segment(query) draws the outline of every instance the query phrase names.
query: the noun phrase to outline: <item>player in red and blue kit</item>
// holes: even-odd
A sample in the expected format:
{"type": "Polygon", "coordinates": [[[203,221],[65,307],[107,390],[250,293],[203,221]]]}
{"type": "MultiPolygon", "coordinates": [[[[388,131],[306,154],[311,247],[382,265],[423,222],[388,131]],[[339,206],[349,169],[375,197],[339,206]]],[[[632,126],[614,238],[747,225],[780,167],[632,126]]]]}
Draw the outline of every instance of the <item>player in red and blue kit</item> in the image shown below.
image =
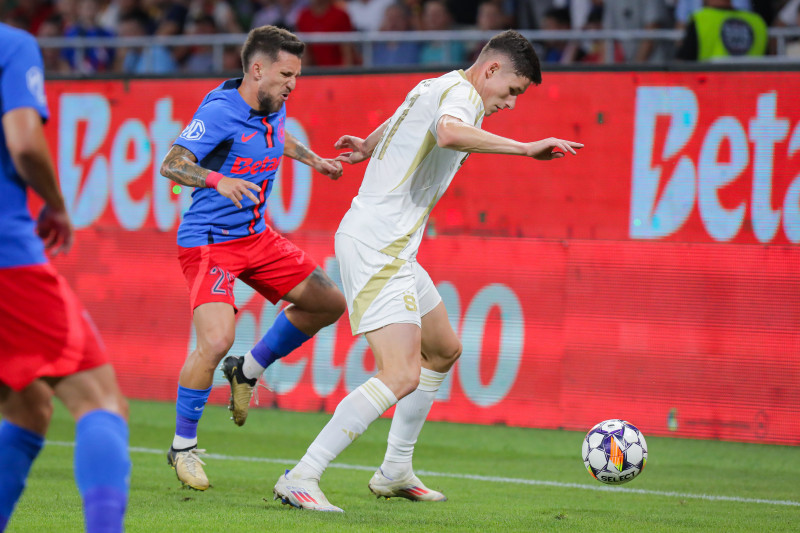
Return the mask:
{"type": "Polygon", "coordinates": [[[236,309],[233,289],[236,278],[248,284],[274,304],[281,300],[289,302],[262,339],[244,356],[228,356],[223,363],[223,371],[231,386],[231,408],[236,425],[244,424],[256,381],[270,364],[294,350],[322,328],[335,322],[347,307],[339,289],[308,255],[264,223],[265,202],[271,190],[283,154],[302,162],[335,180],[343,174],[340,161],[319,158],[284,129],[286,113],[285,103],[296,84],[305,45],[290,32],[270,25],[252,30],[242,48],[243,78],[228,80],[207,94],[191,121],[177,139],[162,163],[161,174],[182,185],[194,186],[193,201],[178,230],[179,259],[188,285],[198,345],[186,360],[180,374],[176,406],[176,433],[167,456],[180,481],[200,491],[210,487],[197,446],[197,427],[212,387],[213,373],[234,342],[236,309]]]}
{"type": "Polygon", "coordinates": [[[0,23],[0,112],[3,121],[0,131],[0,302],[0,512],[0,531],[4,530],[23,491],[31,465],[42,448],[52,412],[51,396],[60,398],[76,421],[74,471],[83,502],[86,531],[122,532],[131,466],[128,453],[127,403],[119,391],[111,365],[90,318],[70,288],[45,257],[45,249],[64,253],[71,247],[73,232],[41,125],[49,116],[45,95],[41,53],[32,35],[0,23]],[[29,212],[27,194],[28,186],[45,201],[36,223],[29,212]]]}

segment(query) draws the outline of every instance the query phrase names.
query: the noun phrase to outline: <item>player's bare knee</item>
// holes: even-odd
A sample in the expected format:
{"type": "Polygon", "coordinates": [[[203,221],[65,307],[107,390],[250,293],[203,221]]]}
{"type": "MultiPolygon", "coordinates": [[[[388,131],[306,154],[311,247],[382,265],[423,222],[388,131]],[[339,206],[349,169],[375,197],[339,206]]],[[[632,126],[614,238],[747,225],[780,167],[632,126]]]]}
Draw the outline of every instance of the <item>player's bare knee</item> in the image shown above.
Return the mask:
{"type": "Polygon", "coordinates": [[[453,343],[440,348],[434,352],[427,352],[423,353],[424,359],[430,364],[430,368],[434,371],[444,373],[448,372],[455,363],[460,357],[463,351],[463,347],[460,341],[456,339],[453,343]]]}
{"type": "Polygon", "coordinates": [[[331,299],[329,306],[326,312],[326,316],[327,326],[337,321],[344,313],[347,309],[346,301],[342,293],[337,290],[335,295],[331,299]]]}
{"type": "Polygon", "coordinates": [[[52,401],[48,400],[40,402],[32,406],[26,415],[31,417],[31,422],[32,426],[42,430],[40,434],[44,434],[49,425],[54,410],[52,401]]]}
{"type": "Polygon", "coordinates": [[[444,354],[443,359],[446,364],[448,369],[459,359],[463,351],[463,346],[459,340],[452,346],[448,347],[444,354]]]}
{"type": "Polygon", "coordinates": [[[117,405],[118,409],[117,414],[125,420],[127,421],[129,418],[129,403],[125,397],[118,393],[117,398],[117,405]]]}
{"type": "Polygon", "coordinates": [[[40,435],[45,435],[49,426],[53,411],[53,406],[51,401],[49,399],[23,405],[15,405],[13,409],[9,410],[4,410],[3,417],[13,424],[34,432],[40,435]]]}
{"type": "Polygon", "coordinates": [[[323,298],[320,298],[320,302],[317,308],[310,312],[313,317],[314,325],[318,329],[335,323],[347,309],[344,297],[336,288],[327,292],[323,298]]]}
{"type": "Polygon", "coordinates": [[[420,367],[412,367],[402,375],[399,386],[400,392],[398,399],[407,395],[417,389],[420,379],[420,367]]]}
{"type": "Polygon", "coordinates": [[[206,335],[202,342],[198,342],[198,346],[197,350],[200,357],[216,365],[228,352],[232,346],[235,338],[234,333],[230,332],[221,332],[217,334],[206,335]]]}

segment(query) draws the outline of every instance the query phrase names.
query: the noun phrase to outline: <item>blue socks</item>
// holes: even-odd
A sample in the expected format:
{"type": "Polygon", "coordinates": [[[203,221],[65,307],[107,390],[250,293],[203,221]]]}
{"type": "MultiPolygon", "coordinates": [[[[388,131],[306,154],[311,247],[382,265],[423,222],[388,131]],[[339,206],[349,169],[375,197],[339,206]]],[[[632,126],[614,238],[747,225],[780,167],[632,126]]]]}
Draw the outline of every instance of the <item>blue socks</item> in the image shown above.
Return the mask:
{"type": "Polygon", "coordinates": [[[202,390],[190,389],[179,385],[176,403],[176,428],[175,437],[173,443],[173,448],[178,449],[185,449],[197,445],[197,427],[206,403],[209,397],[212,387],[202,390]]]}
{"type": "Polygon", "coordinates": [[[81,417],[76,426],[76,443],[74,461],[76,483],[83,500],[85,522],[87,532],[121,532],[128,496],[131,465],[128,452],[128,425],[120,416],[105,410],[93,410],[81,417]]]}
{"type": "Polygon", "coordinates": [[[25,487],[27,477],[33,462],[44,445],[44,437],[4,420],[0,424],[0,531],[4,530],[16,503],[25,487]]]}
{"type": "Polygon", "coordinates": [[[278,359],[286,356],[301,345],[311,337],[307,335],[295,327],[288,319],[283,311],[276,317],[273,324],[261,340],[250,350],[253,357],[262,367],[267,368],[278,359]]]}
{"type": "MultiPolygon", "coordinates": [[[[75,468],[75,479],[82,497],[87,532],[121,532],[127,501],[131,465],[128,453],[128,430],[126,422],[116,414],[102,410],[95,410],[88,413],[79,420],[76,427],[75,468]]],[[[31,465],[44,445],[44,437],[19,427],[4,420],[0,425],[0,531],[4,530],[13,509],[23,490],[31,465]]]]}

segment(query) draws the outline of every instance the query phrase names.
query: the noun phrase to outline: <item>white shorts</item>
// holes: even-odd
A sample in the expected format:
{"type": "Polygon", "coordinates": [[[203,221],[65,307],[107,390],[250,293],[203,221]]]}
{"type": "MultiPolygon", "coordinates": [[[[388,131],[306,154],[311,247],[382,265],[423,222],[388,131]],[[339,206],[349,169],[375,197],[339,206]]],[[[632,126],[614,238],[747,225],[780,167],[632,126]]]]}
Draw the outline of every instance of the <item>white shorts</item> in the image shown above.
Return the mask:
{"type": "Polygon", "coordinates": [[[376,250],[345,234],[337,233],[335,237],[335,251],[338,262],[350,319],[351,329],[354,335],[369,332],[393,323],[412,323],[421,327],[421,317],[435,308],[441,300],[440,296],[427,272],[418,263],[395,258],[376,250]]]}

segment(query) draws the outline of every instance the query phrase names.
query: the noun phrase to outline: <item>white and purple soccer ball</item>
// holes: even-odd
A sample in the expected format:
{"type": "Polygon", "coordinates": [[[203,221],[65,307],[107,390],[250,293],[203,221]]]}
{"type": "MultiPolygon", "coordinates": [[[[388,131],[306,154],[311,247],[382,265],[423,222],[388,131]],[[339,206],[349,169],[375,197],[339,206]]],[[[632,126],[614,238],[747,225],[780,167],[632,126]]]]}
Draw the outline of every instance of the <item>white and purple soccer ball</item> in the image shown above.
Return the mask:
{"type": "Polygon", "coordinates": [[[642,433],[633,425],[626,421],[615,419],[610,419],[597,424],[589,431],[584,439],[582,447],[582,456],[586,467],[590,474],[597,480],[607,484],[617,485],[628,482],[640,474],[646,463],[648,453],[645,439],[642,433]]]}

